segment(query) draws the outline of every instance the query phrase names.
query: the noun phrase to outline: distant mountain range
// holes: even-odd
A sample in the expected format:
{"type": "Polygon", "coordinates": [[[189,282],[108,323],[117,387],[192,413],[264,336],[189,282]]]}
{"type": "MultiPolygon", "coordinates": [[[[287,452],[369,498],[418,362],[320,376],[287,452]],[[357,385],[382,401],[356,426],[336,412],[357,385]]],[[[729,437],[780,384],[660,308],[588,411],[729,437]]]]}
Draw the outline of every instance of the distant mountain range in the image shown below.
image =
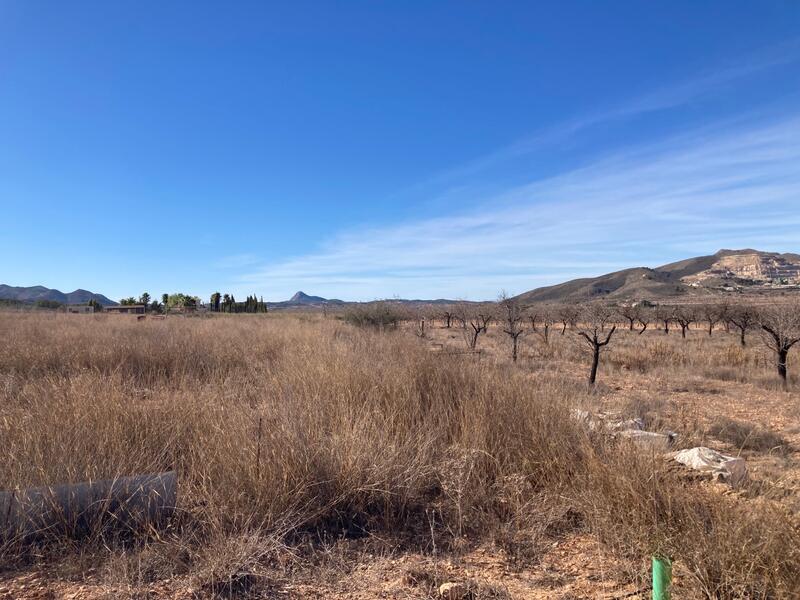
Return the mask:
{"type": "Polygon", "coordinates": [[[91,300],[95,300],[102,305],[109,306],[118,304],[105,296],[82,289],[78,289],[69,293],[64,293],[58,290],[47,288],[42,286],[22,287],[17,287],[0,284],[0,300],[7,300],[26,303],[34,303],[38,301],[52,301],[64,304],[82,304],[87,303],[91,300]]]}
{"type": "MultiPolygon", "coordinates": [[[[771,293],[791,290],[800,292],[800,254],[766,252],[750,249],[736,250],[721,250],[712,255],[696,257],[654,268],[635,267],[591,278],[582,278],[551,286],[539,288],[520,294],[517,298],[526,303],[546,302],[555,303],[570,303],[605,298],[613,300],[660,300],[677,297],[732,293],[771,293]]],[[[42,301],[53,301],[63,304],[83,304],[93,299],[106,307],[117,304],[103,295],[80,289],[67,293],[41,286],[17,287],[0,284],[0,300],[27,303],[42,301]]],[[[286,301],[266,303],[270,309],[307,308],[353,304],[339,299],[328,299],[299,291],[286,301]]],[[[429,300],[390,299],[389,302],[408,305],[447,304],[456,301],[444,299],[429,300]]]]}
{"type": "MultiPolygon", "coordinates": [[[[539,288],[521,294],[516,297],[526,303],[546,302],[555,303],[571,303],[604,298],[612,300],[646,300],[657,301],[677,297],[738,293],[757,293],[766,294],[784,291],[800,291],[800,254],[767,252],[751,249],[731,250],[723,249],[712,255],[696,257],[654,268],[635,267],[591,278],[582,278],[551,286],[539,288]]],[[[270,304],[276,308],[306,307],[349,304],[340,300],[331,300],[298,292],[289,301],[270,304]]],[[[448,299],[426,300],[391,299],[387,301],[402,304],[447,304],[456,302],[448,299]]]]}
{"type": "Polygon", "coordinates": [[[601,298],[621,300],[628,299],[641,299],[656,300],[691,295],[754,292],[766,293],[800,288],[800,255],[788,253],[783,254],[744,249],[740,250],[721,250],[712,255],[692,258],[655,268],[635,267],[591,278],[577,279],[551,286],[539,288],[520,294],[517,298],[527,303],[544,302],[578,302],[601,298]]]}
{"type": "MultiPolygon", "coordinates": [[[[358,303],[350,302],[337,299],[328,299],[318,296],[309,295],[301,291],[297,291],[288,301],[274,302],[267,302],[267,306],[271,309],[294,308],[310,308],[328,306],[339,306],[358,303]]],[[[385,301],[401,304],[447,304],[455,302],[454,300],[442,299],[429,300],[415,299],[389,299],[385,301]]]]}

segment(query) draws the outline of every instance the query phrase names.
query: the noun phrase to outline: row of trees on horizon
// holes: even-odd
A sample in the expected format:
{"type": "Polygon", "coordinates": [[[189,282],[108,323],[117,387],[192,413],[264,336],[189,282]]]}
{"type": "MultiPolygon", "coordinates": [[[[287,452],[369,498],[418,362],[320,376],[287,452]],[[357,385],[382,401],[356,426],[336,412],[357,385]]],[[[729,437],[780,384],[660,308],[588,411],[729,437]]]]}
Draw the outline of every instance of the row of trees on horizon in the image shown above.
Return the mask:
{"type": "Polygon", "coordinates": [[[232,294],[225,294],[221,295],[218,291],[210,296],[210,309],[212,312],[233,313],[268,313],[267,304],[263,301],[263,296],[259,299],[255,294],[247,296],[245,302],[237,302],[232,294]]]}
{"type": "MultiPolygon", "coordinates": [[[[152,297],[148,292],[144,292],[138,299],[132,296],[120,300],[120,305],[145,305],[145,311],[157,314],[162,314],[176,308],[193,310],[203,305],[199,297],[184,293],[162,294],[160,302],[152,297]]],[[[261,296],[260,300],[255,294],[247,296],[245,301],[240,302],[236,300],[233,294],[215,292],[211,295],[208,308],[211,312],[230,313],[268,313],[268,307],[261,296]]],[[[96,300],[92,300],[88,303],[94,307],[95,311],[100,312],[103,308],[96,300]]]]}

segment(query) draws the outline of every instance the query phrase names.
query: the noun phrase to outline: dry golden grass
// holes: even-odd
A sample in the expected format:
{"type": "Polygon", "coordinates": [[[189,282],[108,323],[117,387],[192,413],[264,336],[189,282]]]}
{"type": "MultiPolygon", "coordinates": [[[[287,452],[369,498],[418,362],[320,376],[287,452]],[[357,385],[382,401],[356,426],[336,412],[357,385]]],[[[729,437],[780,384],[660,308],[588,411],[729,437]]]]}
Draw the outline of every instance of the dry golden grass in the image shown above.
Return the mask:
{"type": "MultiPolygon", "coordinates": [[[[0,488],[5,489],[176,469],[179,475],[179,516],[168,531],[121,540],[89,539],[68,549],[103,564],[109,578],[123,578],[130,586],[180,575],[204,593],[244,595],[275,586],[276,569],[286,577],[286,555],[304,564],[315,564],[335,540],[367,536],[390,540],[395,551],[460,552],[471,544],[489,541],[523,563],[535,563],[543,542],[579,529],[599,537],[624,562],[626,577],[643,585],[651,552],[671,554],[686,572],[686,597],[731,598],[791,598],[800,579],[800,538],[795,513],[769,498],[732,496],[682,478],[661,458],[642,454],[586,431],[568,415],[571,407],[604,403],[613,392],[586,393],[583,346],[553,331],[549,346],[530,335],[515,366],[508,361],[503,333],[493,330],[479,341],[487,356],[433,354],[408,328],[379,332],[316,316],[246,316],[137,322],[123,317],[0,313],[0,334],[7,343],[0,357],[0,440],[6,457],[0,464],[0,488]]],[[[676,389],[708,396],[734,382],[786,399],[797,398],[796,392],[773,392],[769,359],[754,343],[743,351],[720,334],[709,340],[696,331],[686,340],[652,331],[643,336],[622,332],[602,360],[600,382],[645,380],[640,391],[676,389]]],[[[625,396],[627,409],[641,411],[651,424],[689,429],[683,439],[704,435],[702,423],[633,393],[625,396]]],[[[42,552],[10,545],[2,550],[5,564],[21,566],[42,552]]],[[[430,335],[446,344],[459,344],[458,333],[435,326],[430,335]]],[[[53,540],[45,560],[64,550],[65,540],[53,540]]],[[[793,356],[789,372],[800,366],[793,356]]]]}

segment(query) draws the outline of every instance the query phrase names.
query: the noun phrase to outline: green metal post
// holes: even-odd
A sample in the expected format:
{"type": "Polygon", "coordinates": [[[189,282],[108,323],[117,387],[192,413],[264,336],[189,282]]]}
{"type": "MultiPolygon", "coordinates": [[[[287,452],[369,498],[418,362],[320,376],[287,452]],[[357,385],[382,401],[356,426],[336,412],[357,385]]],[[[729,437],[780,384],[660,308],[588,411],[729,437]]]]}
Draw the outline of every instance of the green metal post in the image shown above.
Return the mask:
{"type": "Polygon", "coordinates": [[[670,590],[672,575],[672,565],[670,559],[652,556],[652,600],[670,600],[670,590]]]}

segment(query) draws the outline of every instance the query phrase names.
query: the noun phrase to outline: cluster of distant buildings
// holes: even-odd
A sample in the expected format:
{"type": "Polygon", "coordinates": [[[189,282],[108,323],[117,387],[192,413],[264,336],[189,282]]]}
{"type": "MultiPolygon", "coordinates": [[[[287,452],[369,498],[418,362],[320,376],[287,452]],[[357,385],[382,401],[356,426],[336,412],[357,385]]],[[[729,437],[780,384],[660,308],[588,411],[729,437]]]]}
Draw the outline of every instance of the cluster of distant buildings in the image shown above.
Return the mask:
{"type": "MultiPolygon", "coordinates": [[[[145,314],[145,305],[141,304],[137,304],[135,305],[119,305],[107,306],[103,308],[103,312],[111,314],[145,314]]],[[[77,304],[73,305],[66,305],[64,308],[67,313],[74,314],[90,314],[95,312],[95,308],[93,305],[85,304],[77,304]]]]}

